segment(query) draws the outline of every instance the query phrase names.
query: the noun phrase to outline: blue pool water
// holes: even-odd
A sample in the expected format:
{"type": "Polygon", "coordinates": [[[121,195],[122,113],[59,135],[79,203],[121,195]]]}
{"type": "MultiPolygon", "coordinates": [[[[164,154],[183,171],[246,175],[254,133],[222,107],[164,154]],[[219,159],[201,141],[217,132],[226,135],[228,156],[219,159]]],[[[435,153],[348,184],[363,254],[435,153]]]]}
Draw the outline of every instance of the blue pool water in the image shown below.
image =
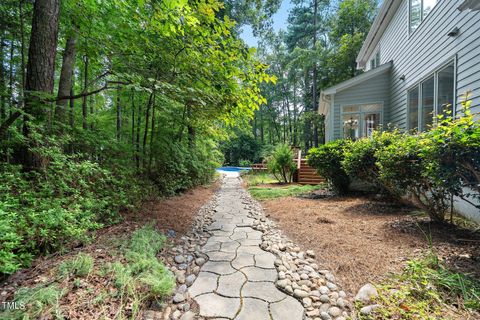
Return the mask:
{"type": "Polygon", "coordinates": [[[240,173],[238,172],[242,171],[246,170],[247,171],[252,169],[249,167],[221,167],[216,169],[218,170],[217,171],[235,172],[240,173]]]}

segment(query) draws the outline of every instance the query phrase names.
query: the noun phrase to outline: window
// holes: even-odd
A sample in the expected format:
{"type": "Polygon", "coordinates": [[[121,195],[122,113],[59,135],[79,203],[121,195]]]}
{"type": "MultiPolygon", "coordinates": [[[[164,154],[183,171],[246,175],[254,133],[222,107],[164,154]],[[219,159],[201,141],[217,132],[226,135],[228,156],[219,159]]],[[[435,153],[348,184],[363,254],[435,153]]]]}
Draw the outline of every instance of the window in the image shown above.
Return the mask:
{"type": "Polygon", "coordinates": [[[355,140],[361,137],[370,137],[376,129],[377,131],[381,125],[382,105],[380,104],[369,104],[365,105],[361,105],[343,106],[342,109],[343,137],[350,139],[355,140]]]}
{"type": "Polygon", "coordinates": [[[408,100],[409,120],[408,118],[409,123],[409,127],[410,129],[414,128],[418,128],[418,122],[419,116],[418,112],[419,106],[419,91],[418,87],[415,88],[409,91],[408,96],[408,100]]]}
{"type": "Polygon", "coordinates": [[[437,98],[438,114],[442,114],[444,116],[450,116],[453,114],[454,96],[455,77],[454,68],[453,62],[443,69],[438,72],[438,93],[437,98]]]}
{"type": "Polygon", "coordinates": [[[422,108],[421,127],[420,125],[421,131],[425,131],[433,124],[434,102],[434,89],[435,85],[434,80],[433,76],[428,79],[421,84],[422,90],[422,97],[421,102],[422,108]]]}
{"type": "Polygon", "coordinates": [[[425,18],[432,10],[436,4],[437,4],[438,0],[410,0],[410,16],[409,20],[410,26],[410,32],[416,31],[416,29],[425,18]]]}
{"type": "Polygon", "coordinates": [[[370,69],[374,69],[378,67],[380,64],[380,52],[381,51],[377,50],[375,57],[370,60],[370,69]]]}
{"type": "Polygon", "coordinates": [[[441,115],[446,116],[452,116],[453,111],[455,88],[455,66],[453,61],[410,90],[408,92],[408,129],[417,129],[422,132],[430,128],[434,122],[435,116],[441,115]]]}

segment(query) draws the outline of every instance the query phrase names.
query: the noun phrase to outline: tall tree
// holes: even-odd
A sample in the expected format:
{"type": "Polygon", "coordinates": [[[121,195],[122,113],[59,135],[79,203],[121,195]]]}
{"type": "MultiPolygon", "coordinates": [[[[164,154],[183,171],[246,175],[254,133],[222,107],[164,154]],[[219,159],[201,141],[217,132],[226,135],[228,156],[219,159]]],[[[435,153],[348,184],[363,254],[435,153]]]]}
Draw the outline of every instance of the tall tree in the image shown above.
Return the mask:
{"type": "Polygon", "coordinates": [[[75,63],[76,48],[77,34],[76,30],[72,30],[67,38],[65,48],[63,54],[62,60],[62,64],[60,76],[58,87],[57,104],[55,111],[55,120],[64,123],[66,120],[66,113],[69,102],[69,98],[68,97],[72,88],[72,81],[75,63]]]}
{"type": "MultiPolygon", "coordinates": [[[[46,113],[46,103],[45,94],[49,95],[53,94],[56,50],[59,25],[59,13],[60,5],[59,0],[36,0],[34,6],[32,25],[29,47],[27,69],[25,87],[25,112],[24,135],[28,138],[31,132],[31,121],[41,124],[44,120],[46,113]]],[[[27,168],[35,168],[41,166],[41,159],[37,154],[30,152],[28,148],[24,147],[20,153],[20,162],[27,168]]]]}

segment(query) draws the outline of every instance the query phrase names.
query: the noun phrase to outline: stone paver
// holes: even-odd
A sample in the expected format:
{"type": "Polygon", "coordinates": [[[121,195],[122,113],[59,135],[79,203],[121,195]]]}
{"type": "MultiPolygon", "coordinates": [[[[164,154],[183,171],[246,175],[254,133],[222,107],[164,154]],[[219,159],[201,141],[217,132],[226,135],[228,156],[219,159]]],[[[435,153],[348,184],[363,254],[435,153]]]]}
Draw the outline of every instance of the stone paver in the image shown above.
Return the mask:
{"type": "Polygon", "coordinates": [[[278,320],[302,319],[304,312],[304,310],[300,303],[295,299],[289,296],[287,296],[284,300],[270,304],[270,312],[273,319],[278,320]]]}
{"type": "Polygon", "coordinates": [[[206,293],[213,292],[217,287],[218,275],[212,273],[206,272],[200,272],[197,278],[193,284],[188,290],[191,296],[195,297],[195,296],[206,293]]]}
{"type": "Polygon", "coordinates": [[[261,300],[249,298],[244,298],[243,303],[242,310],[234,320],[243,320],[264,319],[270,319],[268,307],[268,303],[261,300]]]}
{"type": "Polygon", "coordinates": [[[233,319],[239,311],[240,307],[240,298],[229,298],[223,297],[214,293],[208,293],[210,294],[201,295],[195,298],[200,308],[200,316],[209,317],[221,317],[226,318],[233,319]]]}
{"type": "Polygon", "coordinates": [[[247,280],[246,276],[242,272],[238,271],[234,273],[229,275],[223,275],[219,277],[218,283],[218,287],[216,291],[218,294],[229,297],[240,297],[240,293],[244,284],[247,280]]]}
{"type": "Polygon", "coordinates": [[[277,274],[274,264],[276,257],[260,248],[263,233],[252,228],[255,219],[248,217],[249,212],[240,196],[241,185],[239,179],[232,177],[227,177],[222,186],[212,224],[206,228],[212,235],[201,250],[208,257],[208,261],[202,265],[198,277],[188,291],[199,306],[200,317],[237,320],[280,320],[284,319],[293,320],[303,320],[305,310],[299,301],[280,291],[275,285],[277,274]]]}

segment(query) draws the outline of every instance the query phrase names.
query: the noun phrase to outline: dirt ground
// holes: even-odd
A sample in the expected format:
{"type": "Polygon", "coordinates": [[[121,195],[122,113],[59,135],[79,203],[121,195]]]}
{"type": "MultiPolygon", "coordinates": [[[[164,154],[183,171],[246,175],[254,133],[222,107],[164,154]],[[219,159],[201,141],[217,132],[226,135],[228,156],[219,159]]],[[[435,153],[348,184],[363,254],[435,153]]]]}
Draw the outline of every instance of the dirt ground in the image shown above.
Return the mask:
{"type": "MultiPolygon", "coordinates": [[[[194,217],[201,206],[211,199],[219,185],[218,182],[210,186],[198,187],[183,194],[166,199],[145,204],[141,210],[124,214],[124,222],[97,231],[95,239],[91,244],[73,249],[65,254],[56,254],[37,258],[30,268],[21,270],[12,275],[0,284],[0,301],[11,301],[16,290],[21,287],[32,287],[42,284],[48,284],[54,281],[57,273],[57,267],[64,261],[81,252],[91,255],[95,259],[94,271],[76,287],[72,287],[71,281],[62,283],[59,285],[69,291],[60,300],[59,307],[65,317],[72,319],[87,319],[114,318],[119,311],[120,301],[119,295],[115,294],[116,288],[110,280],[101,276],[99,270],[108,263],[119,261],[118,253],[122,243],[122,239],[128,239],[133,231],[146,224],[152,222],[156,223],[159,229],[166,231],[173,230],[175,235],[170,231],[169,234],[177,238],[189,231],[192,225],[194,217]],[[95,301],[104,296],[101,303],[95,301]]],[[[160,257],[165,254],[161,252],[160,257]]]]}
{"type": "Polygon", "coordinates": [[[480,279],[480,233],[451,226],[439,225],[431,225],[426,217],[415,215],[414,208],[359,196],[346,197],[340,198],[327,196],[320,199],[296,198],[291,197],[266,201],[262,202],[267,214],[272,218],[291,239],[299,243],[306,249],[312,249],[316,252],[318,263],[328,269],[333,271],[342,286],[350,295],[354,295],[363,284],[370,282],[377,282],[392,272],[398,272],[402,270],[405,261],[409,258],[427,253],[429,249],[429,238],[431,238],[433,249],[449,267],[464,272],[471,273],[480,279]]]}

